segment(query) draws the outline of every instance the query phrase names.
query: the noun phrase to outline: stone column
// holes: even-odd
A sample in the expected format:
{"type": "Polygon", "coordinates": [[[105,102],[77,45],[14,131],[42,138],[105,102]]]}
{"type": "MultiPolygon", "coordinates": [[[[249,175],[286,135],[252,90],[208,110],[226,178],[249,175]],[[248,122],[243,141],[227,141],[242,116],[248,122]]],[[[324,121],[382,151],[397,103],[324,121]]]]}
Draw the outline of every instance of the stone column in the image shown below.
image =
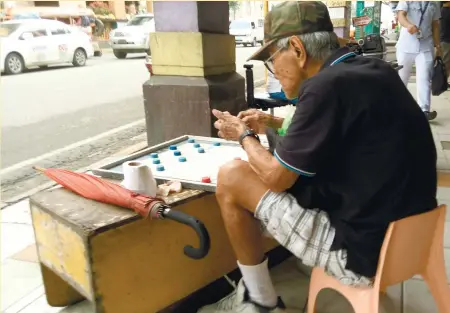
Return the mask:
{"type": "Polygon", "coordinates": [[[146,6],[148,14],[149,13],[153,13],[153,1],[146,1],[146,6]]]}
{"type": "Polygon", "coordinates": [[[336,34],[340,37],[345,38],[349,38],[350,29],[351,21],[351,1],[339,0],[327,0],[326,3],[329,9],[330,17],[332,21],[336,34]]]}
{"type": "Polygon", "coordinates": [[[242,110],[246,109],[245,94],[245,81],[243,77],[236,73],[235,56],[235,44],[234,37],[229,35],[229,13],[228,2],[218,1],[154,1],[153,6],[155,20],[156,32],[150,34],[150,44],[152,56],[153,74],[143,87],[145,113],[146,117],[148,144],[153,145],[183,135],[216,136],[216,132],[213,126],[215,120],[211,113],[212,108],[236,114],[242,110]]]}
{"type": "Polygon", "coordinates": [[[117,19],[126,19],[125,5],[125,1],[123,0],[115,0],[113,1],[109,1],[109,3],[113,13],[117,19]]]}

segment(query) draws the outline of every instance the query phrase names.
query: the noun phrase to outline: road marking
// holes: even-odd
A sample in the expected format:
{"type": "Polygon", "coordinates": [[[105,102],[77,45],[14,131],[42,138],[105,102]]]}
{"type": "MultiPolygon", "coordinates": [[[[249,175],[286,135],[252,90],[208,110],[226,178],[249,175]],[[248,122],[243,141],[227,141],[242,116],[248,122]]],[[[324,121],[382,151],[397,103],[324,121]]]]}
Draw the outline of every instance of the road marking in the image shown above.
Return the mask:
{"type": "Polygon", "coordinates": [[[67,146],[53,151],[15,164],[0,171],[0,176],[4,175],[16,170],[20,169],[24,167],[35,165],[39,162],[61,153],[71,150],[78,147],[104,138],[114,134],[137,126],[141,124],[145,123],[145,119],[140,119],[140,120],[124,125],[100,134],[81,141],[79,141],[67,146]]]}

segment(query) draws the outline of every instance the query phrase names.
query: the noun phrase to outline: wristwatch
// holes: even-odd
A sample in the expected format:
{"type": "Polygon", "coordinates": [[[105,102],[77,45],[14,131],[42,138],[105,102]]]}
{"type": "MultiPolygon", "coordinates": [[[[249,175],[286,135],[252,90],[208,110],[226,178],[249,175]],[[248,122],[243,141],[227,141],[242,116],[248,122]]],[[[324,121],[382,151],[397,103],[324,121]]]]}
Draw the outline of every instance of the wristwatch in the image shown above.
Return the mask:
{"type": "Polygon", "coordinates": [[[243,139],[249,136],[256,138],[260,143],[260,139],[259,137],[253,130],[249,129],[247,129],[240,135],[239,139],[239,143],[242,147],[243,145],[243,139]]]}

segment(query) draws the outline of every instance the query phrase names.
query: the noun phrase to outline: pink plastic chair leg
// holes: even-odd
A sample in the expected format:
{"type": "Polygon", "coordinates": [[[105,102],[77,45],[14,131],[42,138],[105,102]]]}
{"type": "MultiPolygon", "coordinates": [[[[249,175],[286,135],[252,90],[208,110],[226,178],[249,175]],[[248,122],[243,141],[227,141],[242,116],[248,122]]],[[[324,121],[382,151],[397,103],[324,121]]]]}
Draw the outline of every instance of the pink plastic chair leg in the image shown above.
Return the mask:
{"type": "Polygon", "coordinates": [[[316,311],[316,303],[318,295],[321,289],[320,288],[319,284],[313,282],[315,281],[311,280],[309,293],[307,303],[307,313],[315,313],[316,311]]]}
{"type": "Polygon", "coordinates": [[[450,290],[447,279],[445,263],[443,242],[445,223],[444,224],[445,216],[445,209],[441,213],[435,235],[435,239],[430,249],[430,253],[426,269],[422,276],[427,284],[436,303],[440,313],[450,313],[450,290]]]}
{"type": "Polygon", "coordinates": [[[424,279],[427,284],[436,303],[440,313],[450,313],[450,289],[447,283],[447,278],[445,266],[445,262],[443,253],[443,249],[438,249],[434,248],[431,252],[429,263],[426,272],[423,276],[424,279]]]}

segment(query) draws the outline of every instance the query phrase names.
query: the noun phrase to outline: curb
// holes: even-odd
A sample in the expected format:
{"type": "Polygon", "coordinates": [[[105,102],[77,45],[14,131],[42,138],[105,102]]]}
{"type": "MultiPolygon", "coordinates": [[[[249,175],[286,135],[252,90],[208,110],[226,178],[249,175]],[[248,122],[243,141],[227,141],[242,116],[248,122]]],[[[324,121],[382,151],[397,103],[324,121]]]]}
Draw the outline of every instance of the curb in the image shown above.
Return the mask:
{"type": "MultiPolygon", "coordinates": [[[[98,162],[92,164],[74,171],[76,172],[83,173],[88,171],[94,167],[100,167],[110,162],[112,158],[119,157],[137,152],[147,147],[147,141],[141,141],[112,155],[112,156],[106,158],[98,162]]],[[[5,201],[2,201],[1,205],[0,210],[8,206],[13,205],[25,199],[30,197],[38,192],[43,191],[52,187],[56,186],[58,183],[51,181],[50,182],[42,184],[30,190],[16,196],[5,201]]]]}

